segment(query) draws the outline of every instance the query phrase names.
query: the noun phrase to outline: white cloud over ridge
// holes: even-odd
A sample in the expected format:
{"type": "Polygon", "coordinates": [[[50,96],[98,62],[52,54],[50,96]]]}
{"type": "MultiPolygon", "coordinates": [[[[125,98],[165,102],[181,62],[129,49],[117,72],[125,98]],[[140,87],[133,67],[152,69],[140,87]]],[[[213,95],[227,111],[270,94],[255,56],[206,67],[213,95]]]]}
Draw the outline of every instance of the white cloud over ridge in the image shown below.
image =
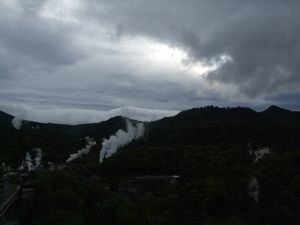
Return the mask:
{"type": "Polygon", "coordinates": [[[170,110],[159,110],[142,108],[134,107],[124,107],[103,111],[87,109],[58,108],[46,109],[37,109],[25,107],[21,108],[20,106],[12,105],[9,107],[4,107],[6,112],[13,114],[18,114],[18,118],[20,118],[31,121],[47,123],[70,124],[74,125],[77,124],[91,123],[95,123],[107,120],[112,117],[121,116],[140,121],[154,121],[162,118],[176,115],[180,111],[170,110]],[[23,112],[19,115],[18,112],[23,112]]]}

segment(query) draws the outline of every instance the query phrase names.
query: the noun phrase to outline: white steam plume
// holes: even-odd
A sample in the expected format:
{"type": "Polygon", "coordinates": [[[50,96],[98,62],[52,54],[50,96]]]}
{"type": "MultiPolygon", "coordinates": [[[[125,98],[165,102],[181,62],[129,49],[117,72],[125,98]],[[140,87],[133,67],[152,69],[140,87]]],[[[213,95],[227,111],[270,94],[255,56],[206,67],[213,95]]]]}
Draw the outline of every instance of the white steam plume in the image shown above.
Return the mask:
{"type": "Polygon", "coordinates": [[[260,190],[259,192],[260,187],[258,181],[256,177],[252,177],[251,176],[250,181],[248,185],[248,194],[256,201],[254,202],[258,202],[259,198],[260,190]]]}
{"type": "Polygon", "coordinates": [[[35,170],[34,169],[33,160],[30,153],[28,152],[26,152],[25,160],[24,160],[22,164],[23,164],[23,168],[25,168],[29,171],[35,170]]]}
{"type": "Polygon", "coordinates": [[[80,158],[84,155],[87,155],[93,146],[96,145],[96,141],[94,139],[87,137],[85,137],[87,143],[85,147],[86,148],[81,149],[76,153],[72,154],[71,153],[69,157],[66,161],[67,163],[72,161],[78,158],[80,158]]]}
{"type": "Polygon", "coordinates": [[[23,119],[17,118],[19,117],[14,117],[11,122],[13,127],[16,129],[19,129],[17,130],[21,129],[23,123],[23,119]]]}
{"type": "Polygon", "coordinates": [[[31,152],[26,152],[25,160],[22,163],[20,168],[23,169],[21,170],[27,169],[28,172],[32,171],[36,169],[41,165],[42,157],[42,150],[39,148],[33,148],[31,151],[31,152]],[[34,153],[34,157],[32,153],[33,151],[34,153]]]}
{"type": "Polygon", "coordinates": [[[40,148],[36,148],[38,149],[35,149],[36,153],[34,161],[35,163],[35,167],[37,168],[41,165],[42,157],[42,150],[40,148]]]}
{"type": "Polygon", "coordinates": [[[108,158],[109,157],[113,154],[117,152],[119,148],[124,146],[128,144],[133,140],[135,140],[143,136],[144,134],[144,124],[142,123],[137,123],[135,127],[132,124],[129,120],[126,120],[127,131],[123,131],[122,129],[118,130],[115,134],[110,136],[109,139],[103,139],[102,146],[102,148],[100,152],[99,161],[100,163],[103,162],[104,158],[108,158]]]}
{"type": "Polygon", "coordinates": [[[265,147],[254,151],[252,150],[249,151],[250,156],[251,155],[254,155],[255,158],[254,159],[255,163],[256,162],[262,158],[266,155],[271,153],[270,150],[270,148],[269,147],[265,147]]]}

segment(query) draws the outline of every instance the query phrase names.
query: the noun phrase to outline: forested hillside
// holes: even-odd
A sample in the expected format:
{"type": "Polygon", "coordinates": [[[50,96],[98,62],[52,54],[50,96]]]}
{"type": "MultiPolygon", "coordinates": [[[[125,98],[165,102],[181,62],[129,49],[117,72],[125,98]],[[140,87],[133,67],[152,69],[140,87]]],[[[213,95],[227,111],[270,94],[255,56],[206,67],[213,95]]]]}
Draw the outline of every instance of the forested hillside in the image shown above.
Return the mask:
{"type": "MultiPolygon", "coordinates": [[[[201,224],[205,225],[240,224],[250,225],[289,224],[300,224],[300,114],[273,106],[262,112],[257,112],[247,108],[222,108],[210,106],[183,111],[175,116],[148,123],[143,123],[119,117],[101,123],[72,126],[68,125],[44,124],[25,121],[19,130],[11,126],[12,115],[0,113],[0,161],[13,168],[20,165],[26,153],[35,147],[41,148],[43,152],[42,166],[28,173],[28,179],[34,192],[30,198],[21,197],[7,213],[7,218],[17,218],[20,224],[52,225],[57,224],[118,224],[122,225],[141,224],[201,224]],[[129,144],[119,144],[116,152],[99,164],[99,153],[103,146],[103,138],[118,142],[118,138],[124,139],[127,130],[135,128],[139,124],[143,124],[143,136],[134,136],[129,144]],[[89,137],[96,142],[90,146],[87,153],[81,155],[70,163],[65,163],[68,156],[86,145],[84,137],[89,137]],[[48,162],[65,165],[64,169],[49,171],[48,162]],[[133,128],[128,127],[129,122],[133,128]]],[[[6,182],[4,176],[1,182],[6,182]]]]}

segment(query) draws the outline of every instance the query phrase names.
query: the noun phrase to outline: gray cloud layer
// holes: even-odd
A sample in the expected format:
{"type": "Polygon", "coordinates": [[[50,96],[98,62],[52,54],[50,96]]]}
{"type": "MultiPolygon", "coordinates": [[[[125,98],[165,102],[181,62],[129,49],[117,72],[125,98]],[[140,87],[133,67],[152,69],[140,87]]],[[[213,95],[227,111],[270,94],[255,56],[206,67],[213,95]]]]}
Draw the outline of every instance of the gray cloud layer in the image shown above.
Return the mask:
{"type": "Polygon", "coordinates": [[[191,59],[209,62],[217,60],[223,55],[228,55],[232,60],[225,64],[207,77],[209,81],[236,85],[238,91],[250,98],[255,97],[278,94],[294,89],[298,89],[299,83],[299,53],[300,43],[299,39],[300,25],[300,1],[272,1],[268,0],[258,1],[239,1],[235,0],[219,1],[204,0],[196,1],[151,1],[146,2],[138,1],[130,1],[131,3],[120,1],[116,2],[116,7],[110,7],[108,0],[106,4],[100,3],[108,8],[106,13],[98,13],[96,6],[94,16],[100,15],[98,19],[108,19],[122,27],[122,34],[127,28],[129,33],[150,35],[158,39],[165,38],[172,43],[179,44],[189,52],[191,59]],[[109,15],[117,15],[114,19],[109,15]]]}
{"type": "Polygon", "coordinates": [[[257,108],[270,104],[279,104],[295,109],[300,109],[298,101],[300,78],[298,74],[300,54],[300,2],[295,0],[257,0],[253,1],[235,0],[218,1],[214,0],[160,0],[146,1],[142,0],[114,1],[105,0],[97,1],[66,0],[60,1],[45,0],[41,1],[3,0],[0,4],[0,102],[3,107],[20,103],[34,111],[59,109],[68,112],[79,110],[97,110],[101,111],[126,106],[171,110],[179,110],[190,107],[208,104],[229,105],[249,105],[257,108]],[[216,67],[202,74],[190,70],[199,64],[216,67]],[[180,53],[172,59],[178,48],[180,53]]]}

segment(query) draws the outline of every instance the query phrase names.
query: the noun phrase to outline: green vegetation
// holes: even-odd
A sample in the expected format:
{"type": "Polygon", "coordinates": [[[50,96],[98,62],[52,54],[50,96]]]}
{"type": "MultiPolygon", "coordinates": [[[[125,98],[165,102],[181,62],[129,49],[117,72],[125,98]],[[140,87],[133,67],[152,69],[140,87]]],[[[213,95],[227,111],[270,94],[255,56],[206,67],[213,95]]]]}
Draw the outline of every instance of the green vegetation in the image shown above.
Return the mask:
{"type": "MultiPolygon", "coordinates": [[[[30,199],[20,198],[11,210],[21,225],[85,225],[101,224],[108,225],[180,225],[265,225],[300,224],[300,148],[299,129],[296,122],[300,120],[294,112],[291,123],[284,110],[285,119],[280,121],[281,109],[273,107],[266,112],[259,113],[243,108],[228,108],[206,107],[182,112],[176,116],[147,124],[145,137],[127,146],[100,164],[97,163],[100,143],[85,157],[70,164],[66,170],[51,172],[44,170],[36,170],[30,174],[30,181],[35,193],[30,199]],[[255,162],[254,155],[248,152],[265,146],[271,147],[271,153],[255,162]],[[249,195],[249,184],[251,177],[257,178],[259,195],[257,201],[249,195]],[[137,186],[137,177],[145,175],[159,175],[161,181],[151,182],[143,181],[143,185],[137,186]],[[179,175],[177,182],[163,182],[167,176],[179,175]]],[[[75,149],[79,149],[84,143],[77,138],[87,133],[98,141],[125,125],[117,119],[109,121],[105,126],[114,128],[108,131],[102,130],[100,135],[96,135],[98,129],[103,128],[103,124],[93,125],[91,129],[84,125],[84,131],[77,127],[65,126],[55,133],[55,126],[32,130],[28,129],[16,130],[5,125],[0,126],[1,141],[0,156],[12,165],[22,159],[25,150],[34,146],[42,147],[48,157],[55,162],[61,162],[75,149]]]]}

